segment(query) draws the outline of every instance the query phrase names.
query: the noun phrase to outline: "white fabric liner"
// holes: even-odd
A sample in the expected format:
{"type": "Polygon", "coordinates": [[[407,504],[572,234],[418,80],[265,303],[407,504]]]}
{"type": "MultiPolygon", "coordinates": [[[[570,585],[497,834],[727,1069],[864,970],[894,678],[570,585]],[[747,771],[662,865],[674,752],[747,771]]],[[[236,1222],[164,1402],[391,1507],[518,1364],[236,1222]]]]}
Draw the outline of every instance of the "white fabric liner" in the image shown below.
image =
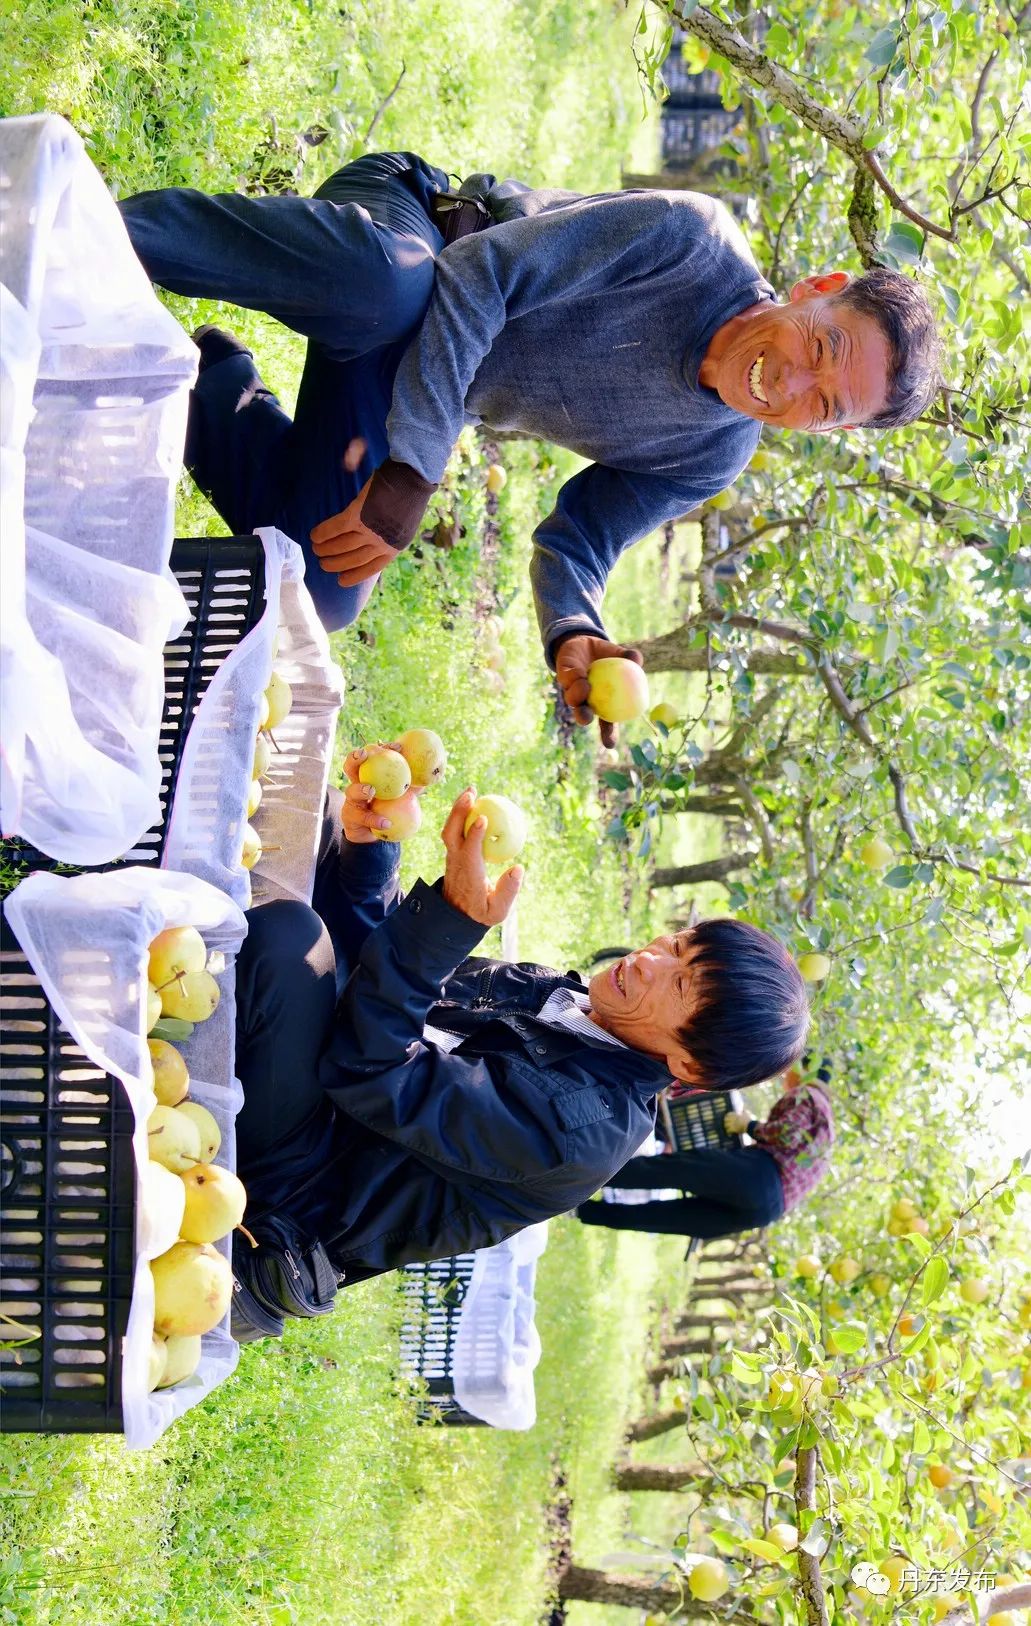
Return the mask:
{"type": "Polygon", "coordinates": [[[452,1380],[456,1400],[465,1411],[497,1428],[517,1431],[531,1428],[537,1418],[533,1372],[541,1356],[541,1342],[534,1322],[536,1261],[547,1242],[547,1221],[530,1226],[490,1248],[475,1251],[472,1277],[461,1307],[452,1360],[452,1380]]]}
{"type": "Polygon", "coordinates": [[[0,473],[3,477],[0,621],[0,826],[66,863],[100,864],[126,853],[160,818],[159,730],[164,696],[163,648],[188,619],[185,601],[169,568],[175,486],[181,463],[189,391],[196,373],[197,349],[151,289],[109,193],[74,130],[59,116],[37,115],[0,121],[0,473]]]}
{"type": "Polygon", "coordinates": [[[343,681],[303,580],[304,562],[300,547],[274,528],[258,530],[265,550],[266,606],[260,622],[222,661],[196,711],[183,752],[167,831],[163,867],[194,874],[226,892],[242,908],[268,901],[279,896],[310,902],[338,710],[343,696],[343,681]],[[268,850],[251,873],[239,862],[262,695],[273,668],[290,683],[293,694],[291,714],[272,733],[272,761],[259,810],[251,821],[268,850]]]}
{"type": "MultiPolygon", "coordinates": [[[[38,872],[26,878],[5,901],[6,917],[58,1017],[93,1063],[121,1080],[131,1104],[135,1123],[133,1146],[136,1168],[137,1255],[128,1328],[123,1344],[122,1386],[125,1440],[130,1447],[146,1447],[234,1370],[240,1349],[229,1333],[229,1316],[204,1338],[198,1372],[172,1389],[146,1394],[146,1378],[153,1326],[153,1287],[148,1262],[173,1244],[175,1235],[143,1235],[140,1178],[149,1161],[145,1122],[155,1104],[144,1029],[148,944],[165,926],[191,924],[200,931],[209,949],[225,955],[226,969],[216,976],[222,993],[217,1011],[180,1047],[190,1074],[190,1097],[212,1111],[223,1136],[216,1162],[235,1169],[235,1120],[244,1096],[232,1069],[235,1025],[235,956],[247,931],[244,915],[230,899],[194,877],[143,867],[129,867],[111,872],[67,877],[38,872]]],[[[216,1245],[230,1259],[230,1240],[216,1245]]]]}

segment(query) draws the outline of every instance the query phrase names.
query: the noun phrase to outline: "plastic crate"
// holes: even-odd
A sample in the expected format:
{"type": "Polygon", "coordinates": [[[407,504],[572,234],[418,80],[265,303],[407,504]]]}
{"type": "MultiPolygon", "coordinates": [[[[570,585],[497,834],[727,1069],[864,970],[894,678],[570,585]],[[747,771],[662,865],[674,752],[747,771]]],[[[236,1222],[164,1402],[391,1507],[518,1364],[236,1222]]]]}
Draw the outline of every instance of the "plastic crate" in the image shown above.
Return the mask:
{"type": "Polygon", "coordinates": [[[740,1135],[726,1133],[723,1122],[724,1116],[730,1110],[741,1111],[743,1102],[739,1091],[712,1091],[667,1098],[666,1105],[668,1120],[674,1139],[674,1151],[687,1151],[740,1144],[740,1135]]]}
{"type": "MultiPolygon", "coordinates": [[[[0,1306],[9,1320],[0,1322],[0,1344],[17,1341],[11,1322],[40,1332],[20,1347],[0,1349],[0,1429],[6,1432],[100,1432],[121,1430],[120,1345],[128,1320],[134,1264],[134,1163],[131,1143],[133,1117],[118,1081],[91,1063],[58,1021],[0,909],[0,1209],[0,1306]]],[[[190,721],[220,663],[257,623],[264,610],[264,550],[258,537],[180,540],[173,543],[171,565],[192,613],[183,634],[165,649],[165,698],[159,748],[162,768],[161,821],[129,852],[109,866],[159,862],[164,850],[166,821],[190,721]]],[[[6,842],[4,856],[30,870],[70,869],[21,841],[6,842]]]]}
{"type": "Polygon", "coordinates": [[[401,1368],[407,1378],[420,1383],[423,1391],[416,1417],[421,1421],[439,1420],[451,1426],[486,1426],[482,1420],[465,1411],[454,1398],[453,1375],[454,1348],[462,1306],[471,1281],[475,1260],[474,1253],[466,1253],[427,1263],[408,1264],[399,1274],[405,1303],[400,1339],[401,1368]]]}
{"type": "Polygon", "coordinates": [[[131,1140],[134,1116],[119,1083],[92,1063],[59,1024],[9,926],[0,916],[0,1196],[5,1221],[0,1237],[0,1343],[19,1340],[18,1324],[39,1334],[15,1348],[0,1348],[0,1426],[5,1431],[116,1431],[121,1429],[121,1343],[128,1321],[134,1269],[134,1164],[131,1140]]]}
{"type": "MultiPolygon", "coordinates": [[[[259,538],[251,537],[176,539],[172,546],[170,564],[192,615],[181,636],[164,648],[165,696],[159,744],[162,779],[160,820],[126,854],[101,869],[127,864],[159,863],[164,851],[167,816],[190,723],[197,706],[222,661],[262,618],[265,600],[264,548],[259,538]]],[[[10,863],[23,866],[25,873],[39,869],[78,873],[77,866],[59,865],[53,858],[19,839],[5,842],[5,855],[10,863]]]]}

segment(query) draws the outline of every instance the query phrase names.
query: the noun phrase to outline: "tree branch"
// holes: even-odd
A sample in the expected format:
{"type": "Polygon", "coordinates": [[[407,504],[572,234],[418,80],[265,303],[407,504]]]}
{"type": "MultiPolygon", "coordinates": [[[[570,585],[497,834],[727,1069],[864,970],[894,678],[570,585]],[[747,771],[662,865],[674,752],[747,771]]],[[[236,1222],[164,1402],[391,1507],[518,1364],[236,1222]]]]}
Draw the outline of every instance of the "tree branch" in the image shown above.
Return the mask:
{"type": "MultiPolygon", "coordinates": [[[[830,1626],[824,1593],[819,1559],[800,1546],[797,1550],[798,1569],[808,1626],[830,1626]]],[[[805,1524],[801,1514],[816,1511],[815,1487],[818,1451],[815,1446],[799,1448],[796,1454],[796,1471],[794,1485],[794,1498],[800,1528],[805,1524]]]]}

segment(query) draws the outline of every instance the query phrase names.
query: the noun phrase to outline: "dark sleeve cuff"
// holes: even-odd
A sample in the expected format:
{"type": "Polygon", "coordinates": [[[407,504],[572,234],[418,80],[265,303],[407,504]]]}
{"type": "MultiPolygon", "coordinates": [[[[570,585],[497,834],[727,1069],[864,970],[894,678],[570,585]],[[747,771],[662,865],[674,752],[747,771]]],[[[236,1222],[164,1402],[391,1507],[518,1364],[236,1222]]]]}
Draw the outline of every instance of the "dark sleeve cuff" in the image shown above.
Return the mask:
{"type": "Polygon", "coordinates": [[[552,624],[548,631],[545,646],[545,654],[548,665],[554,672],[557,662],[557,655],[562,644],[570,638],[582,636],[596,637],[607,641],[608,635],[600,625],[575,618],[565,618],[552,624]]]}
{"type": "Polygon", "coordinates": [[[437,487],[408,465],[389,458],[375,471],[360,517],[363,524],[378,535],[391,547],[400,551],[409,545],[418,531],[429,499],[437,487]]]}

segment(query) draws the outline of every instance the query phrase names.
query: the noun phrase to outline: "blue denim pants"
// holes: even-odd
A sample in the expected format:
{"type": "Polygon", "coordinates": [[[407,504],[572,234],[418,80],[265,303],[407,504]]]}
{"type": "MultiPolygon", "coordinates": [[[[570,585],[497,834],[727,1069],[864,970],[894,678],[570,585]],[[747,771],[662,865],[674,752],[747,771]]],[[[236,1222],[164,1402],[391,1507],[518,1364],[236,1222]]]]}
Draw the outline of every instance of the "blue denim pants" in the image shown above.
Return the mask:
{"type": "Polygon", "coordinates": [[[331,631],[353,622],[369,596],[375,580],[345,589],[321,569],[309,543],[311,527],[347,506],[388,453],[385,425],[398,363],[429,302],[442,237],[428,213],[433,197],[450,187],[446,173],[409,152],[364,155],[329,178],[312,197],[210,195],[182,187],[137,194],[119,204],[130,239],[151,280],[172,292],[222,301],[265,312],[308,339],[307,356],[292,421],[261,377],[250,354],[235,353],[203,369],[191,398],[185,457],[187,468],[234,534],[273,524],[300,544],[306,557],[306,581],[324,625],[331,631]]]}

